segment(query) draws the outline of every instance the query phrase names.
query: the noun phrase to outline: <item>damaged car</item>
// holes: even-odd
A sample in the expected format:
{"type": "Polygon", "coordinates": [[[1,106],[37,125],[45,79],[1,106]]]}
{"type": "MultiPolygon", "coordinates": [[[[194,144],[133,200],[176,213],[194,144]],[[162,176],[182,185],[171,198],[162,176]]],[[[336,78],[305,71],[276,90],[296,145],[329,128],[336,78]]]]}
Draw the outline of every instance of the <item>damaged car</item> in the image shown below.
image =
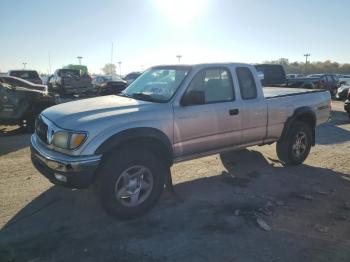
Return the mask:
{"type": "Polygon", "coordinates": [[[59,96],[54,95],[50,94],[46,91],[33,89],[23,86],[12,84],[5,83],[4,81],[0,81],[0,125],[18,125],[24,128],[28,131],[32,132],[34,130],[35,122],[36,117],[45,109],[58,103],[59,96]]]}

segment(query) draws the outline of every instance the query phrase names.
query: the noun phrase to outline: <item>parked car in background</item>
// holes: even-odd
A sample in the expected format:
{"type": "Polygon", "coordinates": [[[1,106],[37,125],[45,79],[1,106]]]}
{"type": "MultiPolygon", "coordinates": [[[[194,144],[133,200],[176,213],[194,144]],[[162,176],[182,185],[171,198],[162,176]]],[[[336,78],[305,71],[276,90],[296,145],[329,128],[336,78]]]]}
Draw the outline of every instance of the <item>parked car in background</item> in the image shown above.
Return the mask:
{"type": "Polygon", "coordinates": [[[322,89],[326,89],[330,91],[331,95],[335,97],[337,93],[337,90],[339,86],[339,78],[334,74],[310,74],[312,75],[308,75],[308,77],[313,78],[319,78],[321,83],[321,87],[322,89]]]}
{"type": "Polygon", "coordinates": [[[348,115],[350,119],[350,88],[347,95],[347,98],[344,104],[344,108],[345,110],[348,114],[348,115]]]}
{"type": "Polygon", "coordinates": [[[11,76],[23,79],[36,84],[43,84],[43,83],[37,71],[33,70],[10,70],[8,73],[9,76],[11,76]]]}
{"type": "Polygon", "coordinates": [[[67,95],[74,95],[89,94],[93,92],[92,79],[88,74],[81,74],[81,71],[76,69],[57,69],[54,74],[50,77],[48,85],[49,91],[57,93],[62,96],[67,95]]]}
{"type": "Polygon", "coordinates": [[[57,97],[47,93],[46,91],[38,90],[26,87],[22,85],[17,86],[13,84],[8,84],[0,80],[0,125],[19,125],[25,128],[30,131],[34,131],[35,121],[36,117],[41,113],[41,111],[57,103],[57,97]]]}
{"type": "Polygon", "coordinates": [[[350,89],[350,78],[340,78],[339,81],[340,85],[338,89],[337,90],[336,98],[339,100],[343,100],[347,98],[349,89],[350,89]]]}
{"type": "Polygon", "coordinates": [[[304,77],[302,78],[287,79],[287,86],[292,88],[296,88],[315,89],[322,89],[323,86],[319,78],[304,77]]]}
{"type": "Polygon", "coordinates": [[[304,77],[304,75],[302,74],[287,74],[286,77],[287,79],[291,79],[304,77]]]}
{"type": "Polygon", "coordinates": [[[264,78],[261,82],[263,86],[269,86],[278,87],[285,88],[283,87],[293,88],[316,89],[321,89],[321,83],[319,78],[311,78],[307,77],[297,78],[287,78],[284,69],[282,65],[276,64],[259,64],[254,66],[258,72],[262,72],[264,74],[264,78]]]}
{"type": "Polygon", "coordinates": [[[122,79],[117,76],[97,76],[94,80],[93,82],[94,88],[96,91],[97,95],[109,95],[118,94],[123,91],[126,87],[128,82],[122,79]]]}
{"type": "Polygon", "coordinates": [[[48,85],[49,83],[49,81],[52,75],[41,75],[41,78],[44,85],[48,85]]]}
{"type": "Polygon", "coordinates": [[[130,84],[138,78],[142,73],[143,72],[132,72],[128,74],[124,77],[122,78],[126,81],[127,81],[128,86],[130,84]]]}
{"type": "Polygon", "coordinates": [[[350,76],[343,75],[337,79],[339,79],[339,86],[343,85],[346,84],[344,85],[349,85],[350,77],[350,76]]]}
{"type": "MultiPolygon", "coordinates": [[[[252,65],[237,63],[221,63],[217,64],[178,65],[156,66],[149,69],[119,95],[82,100],[61,104],[45,110],[38,118],[35,134],[31,137],[31,159],[36,169],[55,184],[77,188],[87,187],[95,183],[101,203],[108,213],[116,217],[129,218],[136,217],[144,213],[154,205],[164,189],[164,184],[171,188],[171,178],[170,167],[176,162],[184,161],[231,150],[238,150],[250,146],[276,143],[277,156],[286,165],[297,165],[303,163],[315,142],[315,127],[329,120],[331,103],[329,91],[323,90],[312,90],[285,88],[262,87],[260,81],[262,77],[252,65]]],[[[279,79],[281,71],[276,67],[279,79]]]]}
{"type": "Polygon", "coordinates": [[[0,83],[4,83],[9,85],[13,87],[24,87],[29,89],[42,91],[47,92],[48,92],[48,89],[46,85],[39,84],[35,84],[26,80],[20,78],[8,76],[0,76],[0,83]]]}

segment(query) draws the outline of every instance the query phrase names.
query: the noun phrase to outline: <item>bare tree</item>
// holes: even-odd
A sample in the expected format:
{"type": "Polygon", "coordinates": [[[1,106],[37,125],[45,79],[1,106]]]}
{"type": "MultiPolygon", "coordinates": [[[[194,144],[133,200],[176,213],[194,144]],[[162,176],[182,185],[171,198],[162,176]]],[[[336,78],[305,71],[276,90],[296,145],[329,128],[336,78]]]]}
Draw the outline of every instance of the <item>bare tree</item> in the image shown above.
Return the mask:
{"type": "Polygon", "coordinates": [[[102,69],[103,73],[107,75],[116,75],[116,65],[111,63],[107,63],[102,69]]]}

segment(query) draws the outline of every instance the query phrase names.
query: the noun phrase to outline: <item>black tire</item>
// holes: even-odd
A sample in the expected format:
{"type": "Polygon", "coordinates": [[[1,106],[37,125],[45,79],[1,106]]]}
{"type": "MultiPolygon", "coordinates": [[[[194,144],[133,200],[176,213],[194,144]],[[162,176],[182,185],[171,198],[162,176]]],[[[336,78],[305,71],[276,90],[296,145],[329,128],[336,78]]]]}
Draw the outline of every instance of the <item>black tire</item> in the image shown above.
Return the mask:
{"type": "Polygon", "coordinates": [[[106,156],[98,173],[98,177],[97,181],[98,185],[98,192],[101,203],[107,213],[116,218],[134,218],[143,214],[151,208],[156,203],[164,189],[165,178],[170,169],[164,164],[150,151],[142,148],[131,148],[127,149],[123,149],[112,152],[106,156]],[[149,192],[149,194],[145,200],[136,206],[126,206],[123,199],[117,199],[116,185],[120,177],[127,170],[134,166],[144,166],[151,172],[152,178],[152,188],[149,192]]]}
{"type": "Polygon", "coordinates": [[[310,151],[312,143],[312,128],[308,123],[302,122],[297,121],[292,124],[291,128],[287,131],[286,135],[277,142],[276,149],[278,157],[285,165],[298,165],[304,162],[308,155],[310,151]],[[293,145],[297,144],[297,135],[300,139],[300,134],[305,134],[305,147],[300,154],[297,154],[295,148],[293,150],[293,145]]]}

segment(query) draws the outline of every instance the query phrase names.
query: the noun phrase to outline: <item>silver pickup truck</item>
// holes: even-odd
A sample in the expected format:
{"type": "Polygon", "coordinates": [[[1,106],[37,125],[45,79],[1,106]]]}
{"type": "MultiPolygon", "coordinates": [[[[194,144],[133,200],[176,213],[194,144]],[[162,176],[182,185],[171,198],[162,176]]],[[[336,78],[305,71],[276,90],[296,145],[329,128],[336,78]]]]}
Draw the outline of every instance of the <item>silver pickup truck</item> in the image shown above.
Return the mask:
{"type": "Polygon", "coordinates": [[[107,211],[114,216],[124,218],[137,216],[148,210],[156,201],[166,185],[171,186],[170,166],[175,162],[196,158],[229,150],[241,149],[249,146],[269,144],[276,142],[277,156],[287,165],[301,164],[306,158],[315,142],[315,127],[329,119],[331,103],[329,92],[324,90],[309,90],[272,87],[261,87],[261,76],[252,65],[236,63],[157,66],[146,71],[125,90],[121,94],[82,100],[57,105],[43,111],[36,121],[36,129],[31,138],[31,150],[32,162],[39,171],[54,183],[76,188],[83,188],[95,183],[102,204],[107,211]]]}

